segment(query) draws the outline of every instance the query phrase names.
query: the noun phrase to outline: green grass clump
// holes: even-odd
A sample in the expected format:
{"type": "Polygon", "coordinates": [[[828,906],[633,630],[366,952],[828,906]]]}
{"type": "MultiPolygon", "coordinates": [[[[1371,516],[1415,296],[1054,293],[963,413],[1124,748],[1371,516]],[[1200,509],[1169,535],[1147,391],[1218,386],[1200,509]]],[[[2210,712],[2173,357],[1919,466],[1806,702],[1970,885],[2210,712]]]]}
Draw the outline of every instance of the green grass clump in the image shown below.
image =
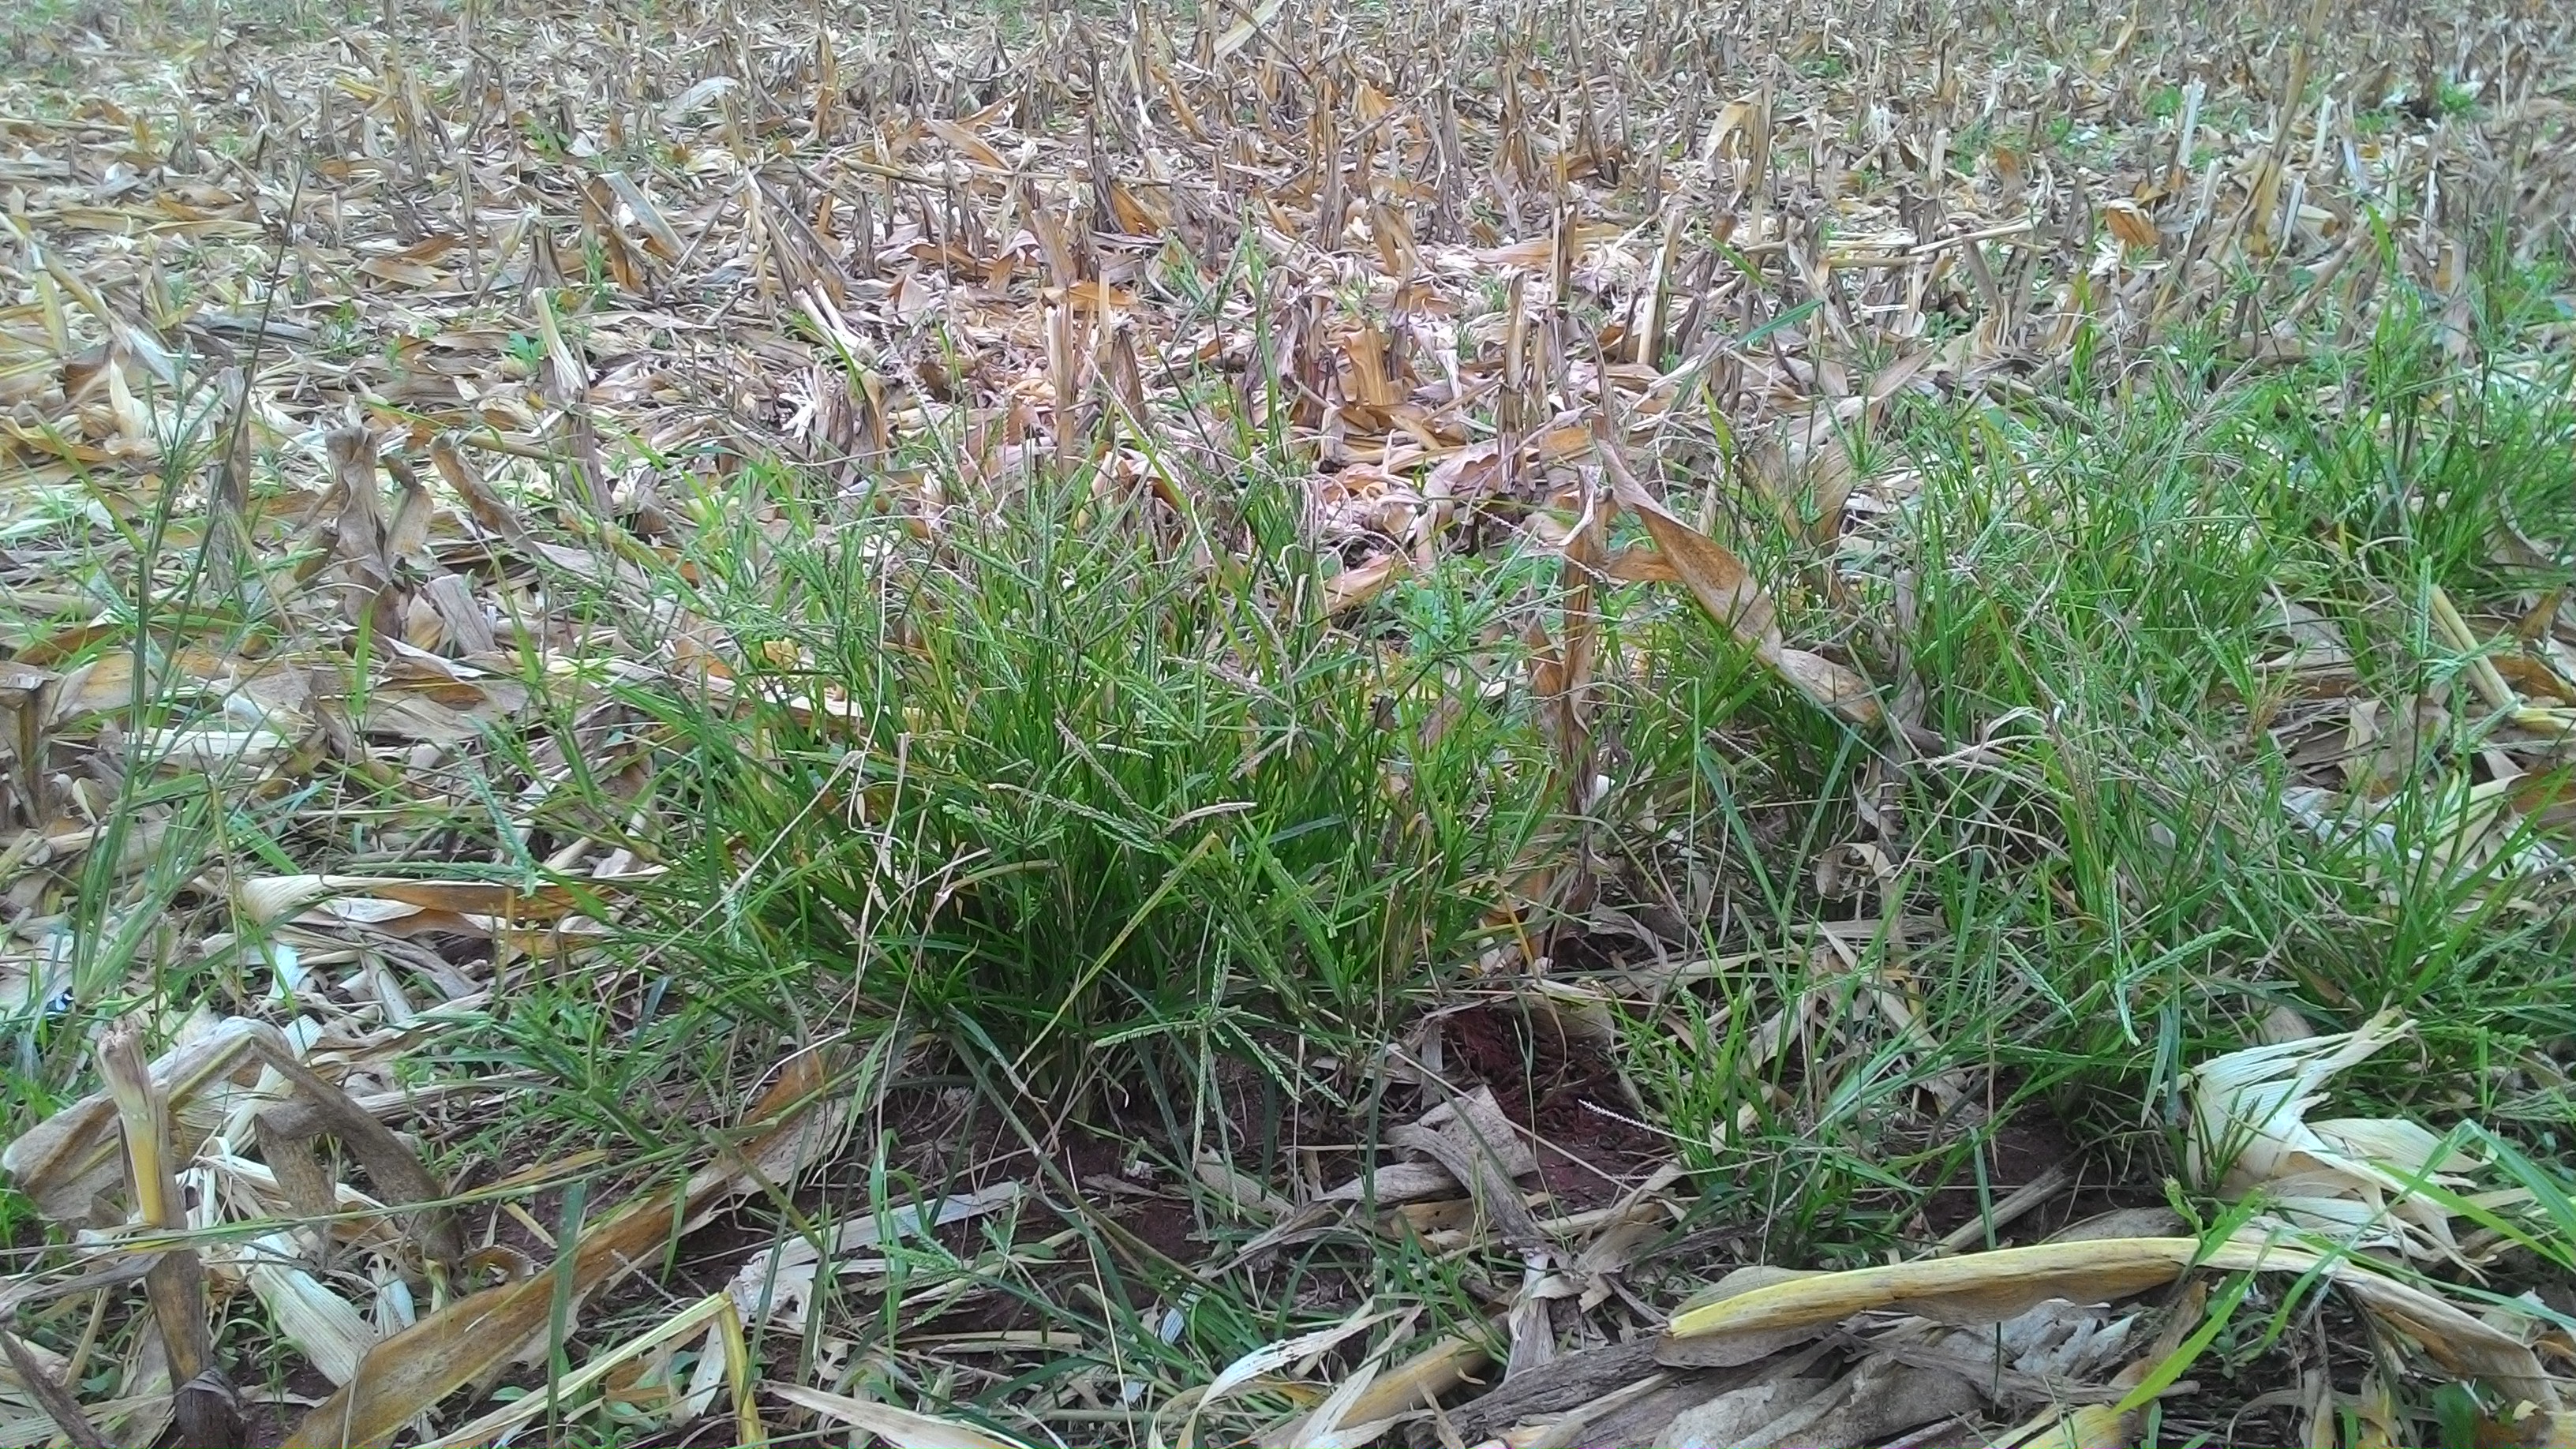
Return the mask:
{"type": "Polygon", "coordinates": [[[881,515],[832,524],[800,514],[781,540],[707,539],[692,609],[732,638],[733,688],[622,687],[628,702],[658,721],[643,852],[671,867],[629,934],[679,972],[688,992],[779,1020],[827,1004],[861,1021],[924,1024],[1024,1076],[1055,1076],[1109,1047],[1195,1062],[1209,1049],[1266,1060],[1290,1037],[1346,1045],[1386,1032],[1403,998],[1472,954],[1502,877],[1536,821],[1534,735],[1494,705],[1440,686],[1438,672],[1326,626],[1316,561],[1287,545],[1197,565],[1158,542],[1145,507],[1100,502],[1081,484],[1039,488],[978,519],[956,510],[928,539],[881,515]]]}
{"type": "MultiPolygon", "coordinates": [[[[2482,701],[2432,617],[2446,598],[2496,654],[2518,650],[2513,623],[2576,577],[2576,423],[2564,360],[2508,351],[2463,371],[2422,309],[2391,307],[2364,348],[2258,374],[2190,343],[2136,362],[2119,389],[2070,388],[2031,407],[1924,402],[1895,419],[1893,447],[1919,487],[1856,580],[1885,695],[1919,697],[1914,737],[1891,759],[1779,697],[1690,615],[1630,641],[1653,662],[1616,723],[1643,768],[1623,834],[1667,891],[1707,881],[1712,905],[1695,924],[1723,970],[1634,1025],[1634,1070],[1723,1218],[1761,1225],[1770,1260],[1856,1259],[1921,1236],[1915,1212],[1942,1190],[1983,1192],[1992,1128],[2031,1107],[2121,1157],[2141,1183],[2172,1170],[2183,1073],[2245,1042],[2275,1007],[2334,1031],[2395,1005],[2420,1027],[2408,1070],[2355,1084],[2384,1108],[2439,1122],[2467,1113],[2547,1149],[2564,1101],[2547,1089],[2546,1053],[2576,1034],[2563,982],[2576,941],[2566,870],[2535,869],[2543,825],[2469,808],[2506,758],[2535,793],[2565,787],[2568,768],[2482,701]],[[2331,758],[2356,707],[2424,724],[2392,775],[2356,786],[2331,758]],[[2338,676],[2289,668],[2295,617],[2347,654],[2338,676]],[[1940,1090],[1991,1079],[2001,1088],[1966,1112],[1940,1090]]],[[[2480,332],[2501,345],[2516,335],[2510,295],[2490,297],[2480,332]]],[[[1781,553],[1756,566],[1792,578],[1801,560],[1781,553]]]]}
{"type": "Polygon", "coordinates": [[[2394,1004],[2422,1018],[2436,1080],[2460,1088],[2480,1076],[2475,1065],[2576,1027],[2555,990],[2571,945],[2568,915],[2541,907],[2560,887],[2516,874],[2517,837],[2468,870],[2444,871],[2438,859],[2498,728],[2432,622],[2437,591],[2469,618],[2512,619],[2518,590],[2564,586],[2576,570],[2512,559],[2498,547],[2508,517],[2542,538],[2576,539],[2576,430],[2563,387],[2449,371],[2428,333],[2394,312],[2364,354],[2250,384],[2198,389],[2171,377],[2089,411],[2085,428],[2039,427],[1987,412],[1918,433],[1927,486],[1914,516],[1919,588],[1912,649],[1936,734],[1984,747],[1916,777],[1924,878],[1957,930],[1995,940],[2048,1026],[2029,1036],[2048,1066],[2168,1103],[2182,1068],[2237,1043],[2248,1020],[2279,1003],[2334,1023],[2394,1004]],[[2321,832],[2284,803],[2285,792],[2320,777],[2294,759],[2296,710],[2317,695],[2318,678],[2265,664],[2290,652],[2289,606],[2310,613],[2348,647],[2351,696],[2437,720],[2390,788],[2397,805],[2360,830],[2321,832]]]}

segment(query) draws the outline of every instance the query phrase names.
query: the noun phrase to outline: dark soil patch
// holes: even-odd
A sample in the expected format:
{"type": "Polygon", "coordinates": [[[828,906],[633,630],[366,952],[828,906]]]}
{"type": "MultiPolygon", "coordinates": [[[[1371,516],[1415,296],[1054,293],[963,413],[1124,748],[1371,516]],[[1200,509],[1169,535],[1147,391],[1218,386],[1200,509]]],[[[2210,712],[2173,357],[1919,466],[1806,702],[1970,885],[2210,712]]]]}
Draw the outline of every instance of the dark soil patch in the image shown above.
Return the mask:
{"type": "MultiPolygon", "coordinates": [[[[1134,1083],[1102,1093],[1087,1119],[1009,1119],[962,1076],[943,1075],[936,1059],[919,1062],[854,1129],[841,1157],[810,1172],[792,1198],[795,1217],[833,1225],[869,1211],[881,1156],[896,1195],[926,1203],[1015,1180],[1025,1188],[1016,1236],[1024,1242],[1069,1226],[1089,1229],[1092,1245],[1023,1269],[1028,1298],[1007,1290],[967,1294],[935,1317],[937,1333],[982,1333],[1062,1327],[1033,1303],[1083,1304],[1103,1290],[1140,1314],[1176,1302],[1194,1274],[1212,1270],[1265,1224],[1260,1214],[1234,1215],[1191,1178],[1191,1138],[1227,1152],[1227,1166],[1282,1199],[1300,1200],[1312,1186],[1334,1187],[1390,1153],[1373,1145],[1386,1127],[1419,1116],[1437,1097],[1405,1088],[1388,1091],[1373,1125],[1312,1094],[1288,1093],[1249,1062],[1221,1060],[1208,1083],[1207,1111],[1192,1123],[1172,1084],[1134,1083]],[[1041,1134],[1034,1150],[1022,1131],[1041,1134]]],[[[1471,1007],[1441,1021],[1453,1087],[1490,1086],[1504,1112],[1540,1139],[1540,1181],[1565,1212],[1609,1203],[1666,1151],[1644,1126],[1605,1041],[1574,1030],[1545,1011],[1506,1004],[1471,1007]]],[[[620,1284],[583,1316],[592,1324],[664,1312],[671,1303],[722,1290],[733,1275],[788,1236],[777,1205],[755,1195],[680,1241],[669,1274],[643,1273],[620,1284]]],[[[1312,1307],[1351,1289],[1333,1269],[1339,1249],[1247,1263],[1256,1296],[1274,1289],[1312,1307]]],[[[932,1228],[942,1245],[963,1258],[988,1250],[996,1217],[932,1228]]],[[[750,1325],[756,1354],[794,1353],[793,1324],[750,1325]]],[[[553,1254],[505,1219],[500,1234],[543,1268],[553,1254]]],[[[547,1192],[531,1208],[548,1227],[560,1196],[547,1192]]]]}
{"type": "MultiPolygon", "coordinates": [[[[1010,1120],[963,1079],[918,1073],[888,1092],[880,1109],[859,1124],[841,1158],[814,1171],[793,1198],[797,1213],[809,1221],[838,1222],[868,1211],[880,1143],[897,1193],[925,1204],[1014,1181],[1028,1194],[1016,1209],[1024,1241],[1066,1226],[1095,1231],[1100,1262],[1083,1253],[1035,1272],[1031,1284],[1050,1302],[1080,1302],[1104,1287],[1140,1311],[1171,1297],[1185,1279],[1253,1230],[1210,1209],[1189,1177],[1190,1163],[1158,1096],[1141,1082],[1106,1093],[1092,1120],[1010,1120]],[[1041,1135],[1034,1152],[1021,1127],[1041,1135]]],[[[1223,1119],[1207,1128],[1208,1145],[1231,1144],[1230,1167],[1282,1198],[1295,1200],[1298,1180],[1316,1171],[1347,1177],[1356,1165],[1353,1128],[1328,1110],[1285,1094],[1248,1064],[1220,1061],[1210,1105],[1223,1119]]],[[[690,1236],[682,1245],[675,1292],[714,1292],[738,1269],[779,1240],[775,1211],[755,1199],[690,1236]]],[[[1046,1327],[1031,1304],[1005,1292],[970,1295],[938,1318],[942,1331],[988,1332],[1046,1327]]],[[[994,1218],[980,1218],[932,1228],[933,1237],[961,1258],[985,1251],[994,1218]]]]}
{"type": "MultiPolygon", "coordinates": [[[[297,1367],[279,1385],[261,1384],[242,1385],[240,1442],[247,1449],[265,1449],[283,1443],[306,1413],[306,1405],[319,1402],[335,1391],[329,1379],[308,1364],[297,1367]],[[267,1395],[278,1390],[291,1397],[283,1402],[272,1402],[267,1395]]],[[[176,1428],[163,1436],[162,1443],[175,1444],[176,1428]]]]}
{"type": "Polygon", "coordinates": [[[1075,1184],[1090,1212],[1107,1218],[1160,1255],[1184,1266],[1195,1262],[1206,1250],[1195,1208],[1186,1196],[1151,1185],[1162,1174],[1132,1171],[1140,1166],[1134,1141],[1078,1132],[1068,1134],[1057,1161],[1061,1171],[1075,1184]]]}
{"type": "Polygon", "coordinates": [[[1442,1018],[1443,1043],[1456,1087],[1488,1086],[1506,1116],[1538,1137],[1541,1182],[1568,1212],[1597,1207],[1616,1199],[1637,1174],[1667,1156],[1663,1139],[1639,1123],[1640,1112],[1610,1055],[1611,1042],[1570,1027],[1559,1017],[1509,1003],[1471,1007],[1442,1018]]]}
{"type": "MultiPolygon", "coordinates": [[[[2029,1102],[2012,1109],[1979,1149],[1985,1154],[1985,1195],[1981,1202],[1974,1161],[1962,1160],[1945,1179],[1928,1182],[1922,1213],[1927,1238],[1940,1238],[1977,1220],[1989,1203],[1998,1203],[2059,1167],[2070,1169],[2073,1179],[2068,1188],[2010,1223],[2000,1237],[2015,1242],[2037,1242],[2081,1220],[2117,1209],[2151,1205],[2162,1200],[2154,1187],[2112,1172],[2085,1148],[2043,1103],[2029,1102]]],[[[2009,1100],[2008,1084],[1997,1082],[1992,1094],[1998,1100],[2009,1100]]]]}

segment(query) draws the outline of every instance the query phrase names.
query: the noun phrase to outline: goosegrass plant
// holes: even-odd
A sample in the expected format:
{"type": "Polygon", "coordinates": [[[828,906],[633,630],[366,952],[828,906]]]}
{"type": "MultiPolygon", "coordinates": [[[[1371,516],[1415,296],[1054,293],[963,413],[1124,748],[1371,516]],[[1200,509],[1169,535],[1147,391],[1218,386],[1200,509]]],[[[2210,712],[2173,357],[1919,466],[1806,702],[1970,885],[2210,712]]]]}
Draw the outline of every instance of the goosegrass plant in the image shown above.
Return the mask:
{"type": "MultiPolygon", "coordinates": [[[[2554,1132],[2545,1051],[2576,1028],[2564,986],[2576,943],[2566,873],[2533,823],[2502,827],[2465,869],[2453,863],[2484,750],[2507,748],[2543,800],[2568,774],[2546,751],[2505,742],[2433,618],[2438,595],[2509,653],[2512,622],[2576,577],[2564,549],[2576,532],[2576,426],[2565,359],[2516,342],[2549,308],[2546,282],[2520,276],[2480,288],[2481,367],[2462,372],[2423,304],[2386,308],[2366,347],[2266,371],[2233,364],[2206,338],[2132,360],[2112,388],[2065,386],[2027,406],[1912,399],[1892,422],[1893,447],[1920,485],[1857,577],[1883,630],[1851,639],[1890,698],[1920,692],[1904,759],[1875,769],[1850,732],[1763,679],[1695,613],[1633,620],[1626,646],[1647,661],[1616,713],[1640,782],[1609,834],[1641,851],[1645,879],[1717,882],[1701,949],[1735,967],[1630,1023],[1632,1070],[1722,1219],[1761,1224],[1765,1258],[1862,1257],[1922,1237],[1921,1208],[1943,1191],[1986,1194],[1992,1130],[2026,1109],[2061,1120],[2080,1139],[2170,1174],[2185,1070],[2249,1040],[2266,1013],[2284,1007],[2330,1031],[2394,1004],[2421,1024],[2411,1070],[2357,1085],[2379,1106],[2431,1116],[2465,1113],[2522,1135],[2554,1132]],[[2336,796],[2326,830],[2290,806],[2321,778],[2289,730],[2316,690],[2285,669],[2292,605],[2348,651],[2350,682],[2325,691],[2432,720],[2404,772],[2371,791],[2336,796]],[[1818,867],[1853,843],[1878,865],[1825,873],[1818,867]],[[1965,1108],[1943,1094],[1964,1079],[2000,1085],[1965,1108]]],[[[1793,539],[1757,524],[1735,535],[1765,577],[1791,576],[1807,559],[1793,539]]],[[[1783,593],[1783,628],[1813,627],[1783,593]]]]}
{"type": "MultiPolygon", "coordinates": [[[[174,921],[203,908],[189,897],[203,874],[292,810],[244,797],[243,781],[255,773],[230,744],[240,726],[262,722],[229,714],[201,674],[206,659],[258,652],[274,641],[240,603],[210,587],[199,552],[178,571],[157,568],[170,546],[204,527],[186,514],[178,480],[203,467],[218,430],[214,391],[191,383],[173,391],[155,378],[142,391],[154,424],[160,482],[122,513],[99,502],[116,494],[107,479],[83,477],[77,486],[35,490],[9,522],[8,544],[56,559],[66,576],[95,584],[25,611],[14,597],[0,620],[17,660],[45,659],[64,677],[83,684],[77,704],[57,699],[25,717],[20,738],[47,746],[96,740],[114,744],[109,766],[84,783],[82,801],[104,803],[73,867],[78,881],[43,937],[44,964],[25,996],[0,1014],[11,1057],[3,1072],[11,1108],[39,1113],[77,1077],[91,1026],[141,1008],[176,1020],[203,998],[212,964],[175,951],[174,921]]],[[[59,780],[48,791],[61,811],[59,780]]]]}
{"type": "Polygon", "coordinates": [[[1204,1077],[1191,1062],[1212,1049],[1295,1072],[1297,1051],[1341,1052],[1382,1037],[1408,1000],[1476,950],[1497,883],[1537,822],[1535,736],[1507,702],[1436,687],[1437,672],[1330,627],[1323,614],[1320,565],[1253,498],[1250,548],[1223,564],[1195,565],[1158,537],[1149,506],[1070,477],[945,517],[925,539],[909,520],[868,512],[834,520],[790,502],[778,538],[707,538],[682,607],[737,644],[723,691],[685,675],[617,687],[655,741],[639,761],[652,820],[634,846],[670,869],[627,931],[689,994],[776,1021],[823,1011],[923,1025],[1017,1081],[1072,1085],[1141,1070],[1204,1077]]]}

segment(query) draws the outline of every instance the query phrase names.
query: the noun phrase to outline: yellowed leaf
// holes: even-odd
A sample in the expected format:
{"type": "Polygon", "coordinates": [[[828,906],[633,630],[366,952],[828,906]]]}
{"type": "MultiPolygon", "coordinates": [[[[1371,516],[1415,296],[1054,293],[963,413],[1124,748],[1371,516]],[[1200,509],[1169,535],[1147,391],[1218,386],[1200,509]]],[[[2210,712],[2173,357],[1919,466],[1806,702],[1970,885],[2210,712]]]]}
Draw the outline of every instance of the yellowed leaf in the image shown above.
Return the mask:
{"type": "Polygon", "coordinates": [[[2054,1297],[2091,1301],[2123,1296],[2170,1282],[2194,1261],[2200,1246],[2196,1238],[2170,1237],[2051,1243],[1816,1275],[1769,1284],[1676,1317],[1667,1332],[1677,1340],[1717,1334],[1767,1333],[1817,1327],[1872,1309],[1894,1309],[1957,1325],[1998,1321],[2054,1297]]]}
{"type": "Polygon", "coordinates": [[[2126,1449],[2129,1439],[2122,1415],[2108,1405],[2092,1404],[2065,1411],[2049,1410],[2007,1434],[2003,1441],[2013,1449],[2126,1449]]]}
{"type": "Polygon", "coordinates": [[[1882,718],[1882,710],[1871,682],[1858,672],[1812,652],[1794,648],[1780,649],[1775,664],[1780,674],[1814,702],[1843,717],[1864,725],[1876,725],[1882,718]]]}
{"type": "Polygon", "coordinates": [[[1754,651],[1759,660],[1816,704],[1857,723],[1876,724],[1883,716],[1873,689],[1861,674],[1807,651],[1786,649],[1777,630],[1773,604],[1767,592],[1733,553],[1668,512],[1643,487],[1605,436],[1599,449],[1617,501],[1638,513],[1664,562],[1708,613],[1754,651]]]}
{"type": "Polygon", "coordinates": [[[995,171],[1010,170],[1009,162],[987,142],[956,122],[934,118],[924,122],[926,129],[979,165],[995,171]]]}
{"type": "Polygon", "coordinates": [[[1618,480],[1618,500],[1638,513],[1663,560],[1711,617],[1770,661],[1781,647],[1772,603],[1766,591],[1732,552],[1669,513],[1628,477],[1618,480]]]}

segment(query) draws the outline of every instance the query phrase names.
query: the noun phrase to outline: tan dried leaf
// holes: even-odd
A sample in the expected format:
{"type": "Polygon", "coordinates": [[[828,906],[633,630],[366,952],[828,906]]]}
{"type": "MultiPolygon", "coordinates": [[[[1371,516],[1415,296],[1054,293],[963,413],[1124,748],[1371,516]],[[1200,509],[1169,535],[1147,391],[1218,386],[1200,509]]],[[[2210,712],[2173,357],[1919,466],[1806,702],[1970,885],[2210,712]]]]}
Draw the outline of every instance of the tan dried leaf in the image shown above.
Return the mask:
{"type": "Polygon", "coordinates": [[[2124,198],[2115,198],[2103,204],[2102,214],[2106,224],[2119,242],[2128,247],[2144,249],[2156,246],[2161,241],[2161,232],[2150,215],[2135,202],[2124,198]]]}

